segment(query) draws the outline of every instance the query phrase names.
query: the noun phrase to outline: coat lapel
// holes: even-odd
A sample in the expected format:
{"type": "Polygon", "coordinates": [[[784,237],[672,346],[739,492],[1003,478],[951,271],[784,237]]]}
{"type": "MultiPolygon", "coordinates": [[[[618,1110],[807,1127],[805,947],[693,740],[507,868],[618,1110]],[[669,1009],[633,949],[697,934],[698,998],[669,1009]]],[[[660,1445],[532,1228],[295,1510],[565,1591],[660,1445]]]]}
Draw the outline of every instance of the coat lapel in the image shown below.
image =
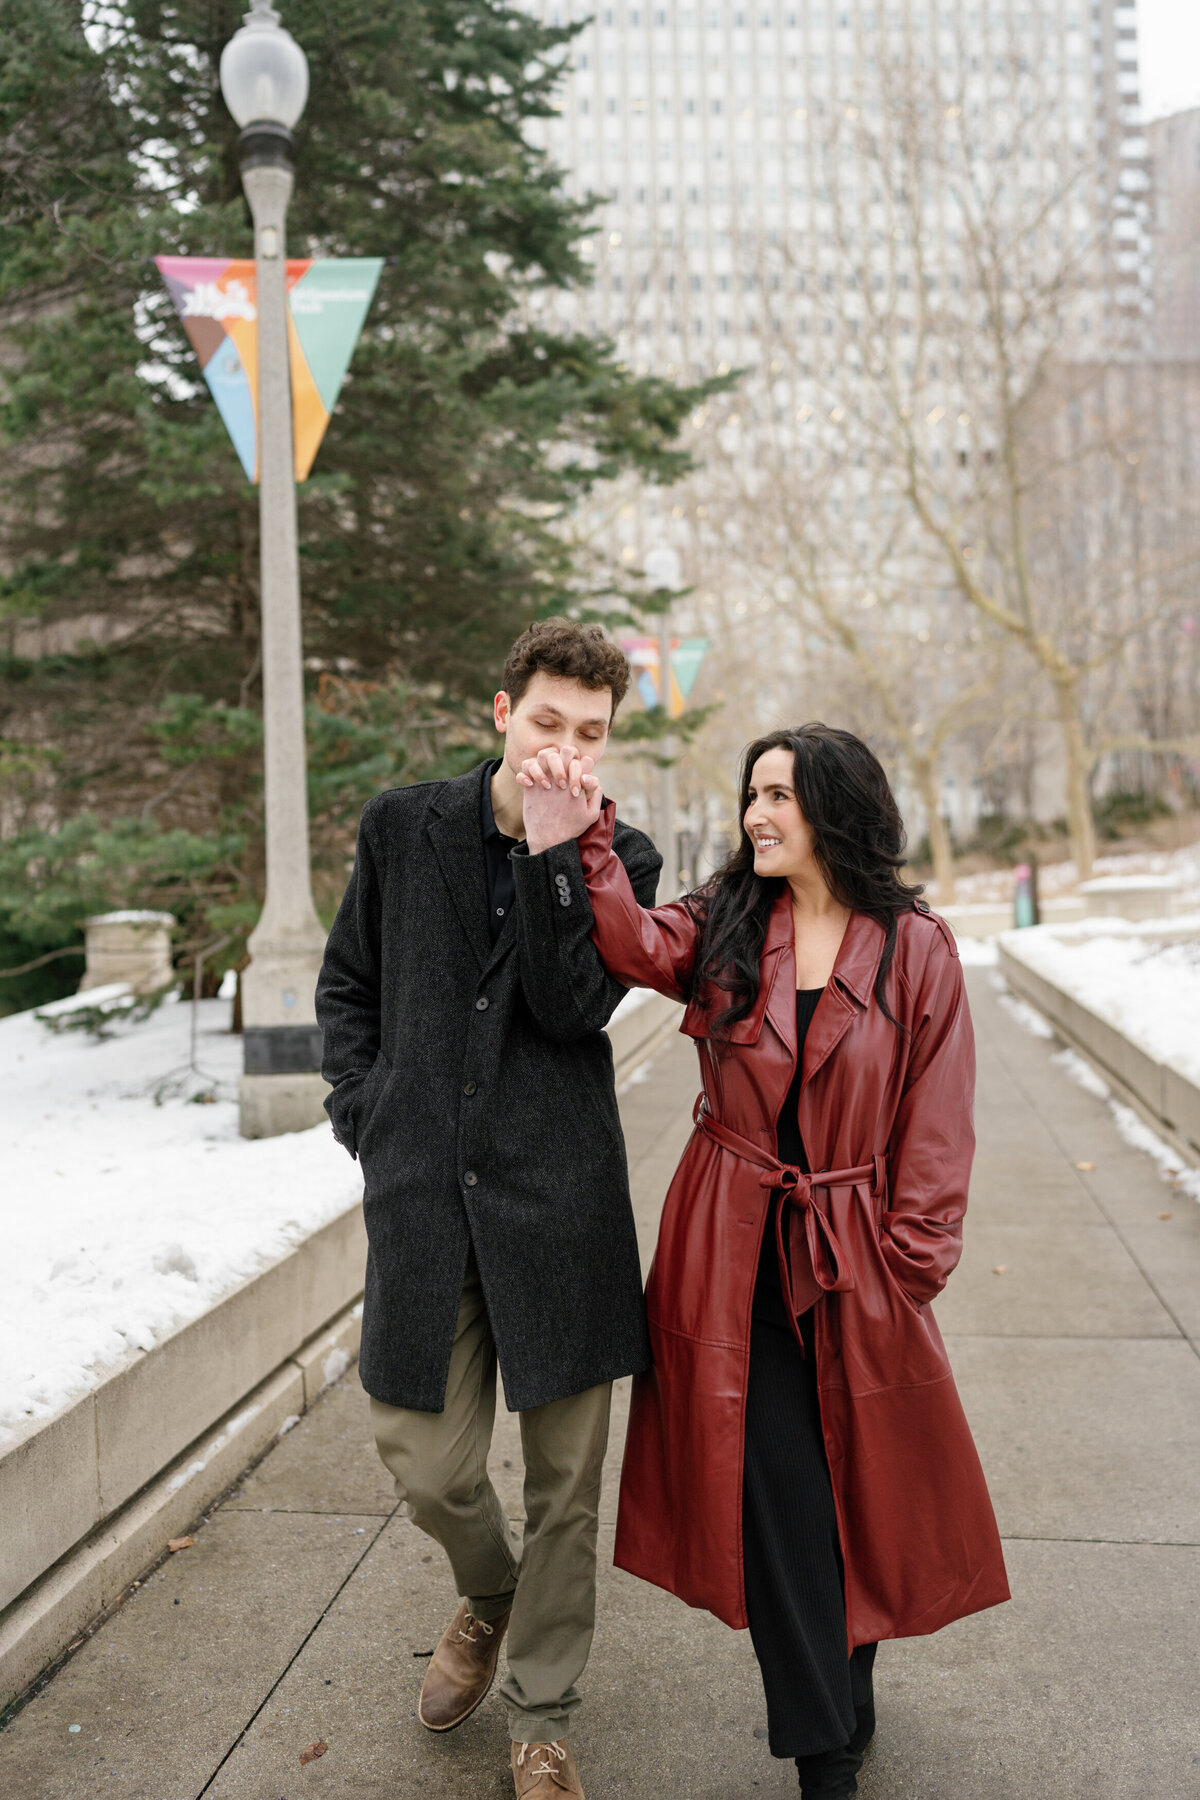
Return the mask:
{"type": "MultiPolygon", "coordinates": [[[[493,950],[487,917],[486,872],[481,821],[482,783],[488,765],[484,764],[447,784],[432,804],[427,831],[461,924],[482,969],[492,960],[493,950]]],[[[495,950],[500,951],[512,922],[510,918],[495,950]]]]}
{"type": "Polygon", "coordinates": [[[814,1013],[805,1042],[802,1087],[807,1085],[838,1044],[853,1020],[869,1003],[885,940],[884,930],[877,922],[856,911],[849,920],[830,979],[814,1013]]]}
{"type": "Polygon", "coordinates": [[[794,942],[790,890],[785,885],[773,904],[764,941],[759,981],[767,988],[766,1014],[775,1032],[788,1051],[789,1071],[794,1070],[796,1053],[796,1015],[794,942]]]}

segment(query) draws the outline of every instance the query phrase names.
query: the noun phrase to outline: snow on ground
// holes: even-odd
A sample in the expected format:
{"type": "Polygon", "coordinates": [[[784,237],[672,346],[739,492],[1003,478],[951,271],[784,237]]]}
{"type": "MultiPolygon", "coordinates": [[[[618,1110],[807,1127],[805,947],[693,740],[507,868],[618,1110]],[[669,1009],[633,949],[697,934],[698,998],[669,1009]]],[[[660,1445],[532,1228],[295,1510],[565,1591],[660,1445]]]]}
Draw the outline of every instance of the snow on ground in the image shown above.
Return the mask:
{"type": "MultiPolygon", "coordinates": [[[[1106,1102],[1122,1138],[1134,1148],[1150,1156],[1157,1166],[1161,1177],[1172,1191],[1185,1194],[1200,1203],[1200,1170],[1184,1164],[1177,1153],[1146,1125],[1132,1108],[1115,1099],[1108,1084],[1090,1062],[1069,1047],[1052,1054],[1051,1060],[1082,1088],[1106,1102]]],[[[1041,1013],[1011,992],[1002,976],[996,974],[990,978],[1001,1002],[1021,1026],[1035,1036],[1047,1039],[1055,1035],[1052,1025],[1041,1013]]]]}
{"type": "Polygon", "coordinates": [[[1053,1027],[1043,1015],[1022,998],[1012,993],[1003,977],[997,973],[991,979],[1000,1003],[1020,1026],[1032,1035],[1049,1040],[1055,1035],[1053,1027]]]}
{"type": "MultiPolygon", "coordinates": [[[[1119,928],[1082,939],[1053,927],[1030,928],[1013,937],[1012,949],[1026,964],[1116,1028],[1152,1058],[1169,1064],[1192,1081],[1200,1085],[1200,938],[1177,943],[1158,943],[1138,933],[1135,923],[1105,921],[1119,928]]],[[[1181,929],[1190,921],[1178,920],[1181,929]]]]}
{"type": "MultiPolygon", "coordinates": [[[[1177,905],[1182,912],[1200,909],[1200,842],[1172,852],[1121,852],[1096,857],[1093,873],[1096,877],[1149,875],[1174,877],[1180,885],[1177,905]]],[[[961,876],[956,880],[955,903],[964,904],[1012,901],[1014,878],[1012,868],[999,868],[961,876]]],[[[1064,862],[1041,864],[1038,875],[1039,895],[1043,900],[1075,893],[1077,874],[1073,861],[1064,862]]],[[[937,906],[937,884],[931,881],[927,886],[927,895],[932,905],[937,906]]]]}
{"type": "MultiPolygon", "coordinates": [[[[199,1005],[195,1071],[190,1065],[191,1003],[169,1000],[140,1025],[121,1021],[101,1043],[79,1032],[55,1034],[30,1011],[0,1019],[0,1081],[5,1098],[0,1131],[1,1205],[8,1280],[0,1322],[0,1444],[15,1424],[46,1416],[99,1380],[104,1365],[153,1342],[206,1309],[362,1196],[359,1170],[325,1125],[272,1139],[249,1141],[239,1137],[236,1097],[242,1041],[229,1033],[230,1003],[216,999],[199,1005]]],[[[96,990],[41,1010],[60,1014],[116,990],[96,990]]]]}
{"type": "Polygon", "coordinates": [[[965,966],[992,966],[998,962],[998,951],[994,941],[964,936],[956,939],[956,945],[961,963],[965,966]]]}

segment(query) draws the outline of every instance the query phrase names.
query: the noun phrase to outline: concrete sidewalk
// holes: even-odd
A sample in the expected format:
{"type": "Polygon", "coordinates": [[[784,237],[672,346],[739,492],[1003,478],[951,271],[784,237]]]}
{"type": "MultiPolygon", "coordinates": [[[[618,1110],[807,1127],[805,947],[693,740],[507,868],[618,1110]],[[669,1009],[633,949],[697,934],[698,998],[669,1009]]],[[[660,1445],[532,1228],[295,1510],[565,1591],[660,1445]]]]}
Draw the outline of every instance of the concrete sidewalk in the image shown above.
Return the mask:
{"type": "MultiPolygon", "coordinates": [[[[1015,1600],[926,1640],[884,1645],[877,1666],[879,1733],[859,1787],[864,1800],[1199,1800],[1196,1686],[1200,1643],[1200,1207],[1170,1193],[1148,1158],[1124,1145],[1106,1108],[1051,1062],[1054,1046],[1026,1035],[997,1001],[986,971],[970,971],[980,1055],[978,1160],[964,1262],[937,1307],[995,1497],[1015,1600]]],[[[494,1696],[452,1737],[431,1738],[414,1719],[424,1661],[455,1605],[441,1553],[402,1518],[371,1445],[365,1400],[353,1371],[314,1408],[198,1530],[196,1545],[167,1560],[81,1648],[0,1737],[0,1792],[6,1800],[276,1800],[508,1800],[504,1715],[494,1696]],[[329,1750],[304,1767],[299,1754],[320,1739],[329,1750]]],[[[613,1435],[601,1544],[600,1619],[575,1741],[590,1800],[734,1800],[796,1792],[795,1771],[767,1754],[762,1696],[748,1638],[611,1568],[612,1527],[627,1395],[622,1391],[613,1435]]],[[[640,1226],[648,1253],[662,1196],[688,1131],[696,1078],[692,1044],[675,1039],[622,1098],[640,1226]]],[[[492,1462],[504,1503],[521,1513],[517,1421],[500,1411],[492,1462]]]]}

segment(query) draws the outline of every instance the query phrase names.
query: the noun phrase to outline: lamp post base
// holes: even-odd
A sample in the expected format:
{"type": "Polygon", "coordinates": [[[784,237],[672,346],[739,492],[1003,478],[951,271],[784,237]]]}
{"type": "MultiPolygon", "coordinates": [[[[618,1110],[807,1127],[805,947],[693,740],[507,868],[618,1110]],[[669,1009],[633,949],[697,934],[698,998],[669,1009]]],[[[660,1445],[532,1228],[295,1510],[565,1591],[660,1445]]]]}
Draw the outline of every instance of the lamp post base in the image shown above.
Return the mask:
{"type": "Polygon", "coordinates": [[[243,1138],[266,1138],[309,1129],[316,1125],[329,1123],[322,1103],[331,1086],[318,1074],[312,1073],[290,1074],[242,1074],[239,1084],[239,1131],[243,1138]]]}

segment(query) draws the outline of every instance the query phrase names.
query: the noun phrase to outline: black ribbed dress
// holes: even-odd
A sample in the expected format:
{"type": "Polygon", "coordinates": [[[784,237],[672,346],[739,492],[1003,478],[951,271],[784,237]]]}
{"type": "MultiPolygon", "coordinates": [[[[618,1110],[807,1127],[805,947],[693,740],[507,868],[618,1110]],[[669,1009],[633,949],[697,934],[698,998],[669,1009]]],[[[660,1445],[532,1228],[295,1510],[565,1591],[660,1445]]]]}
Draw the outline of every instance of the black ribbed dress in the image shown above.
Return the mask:
{"type": "MultiPolygon", "coordinates": [[[[775,1192],[765,1230],[754,1295],[746,1417],[743,1501],[744,1569],[749,1629],[765,1687],[771,1755],[797,1759],[804,1793],[815,1797],[853,1794],[862,1751],[873,1730],[872,1668],[876,1646],[862,1646],[848,1657],[841,1558],[832,1490],[820,1424],[811,1309],[799,1320],[806,1352],[803,1356],[789,1323],[780,1285],[775,1234],[775,1192]]],[[[823,989],[797,990],[797,1068],[777,1124],[778,1155],[782,1161],[809,1170],[797,1121],[804,1041],[823,989]]]]}

